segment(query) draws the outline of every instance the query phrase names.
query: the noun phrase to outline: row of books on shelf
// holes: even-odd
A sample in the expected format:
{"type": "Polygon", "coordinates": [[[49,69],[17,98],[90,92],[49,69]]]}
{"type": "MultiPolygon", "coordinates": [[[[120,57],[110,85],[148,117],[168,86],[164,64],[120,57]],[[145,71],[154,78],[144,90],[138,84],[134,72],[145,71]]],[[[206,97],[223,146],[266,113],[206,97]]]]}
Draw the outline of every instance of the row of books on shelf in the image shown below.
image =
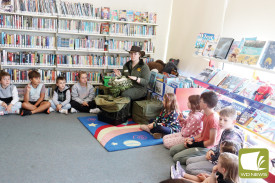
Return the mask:
{"type": "Polygon", "coordinates": [[[149,23],[156,24],[157,18],[157,14],[153,12],[145,12],[129,10],[113,10],[112,12],[111,19],[115,21],[125,21],[132,22],[149,23]]]}
{"type": "MultiPolygon", "coordinates": [[[[32,17],[20,15],[9,15],[1,14],[0,17],[0,28],[18,29],[33,30],[41,30],[52,31],[56,31],[57,27],[57,19],[32,17]]],[[[61,23],[60,21],[59,24],[61,23]]]]}
{"type": "MultiPolygon", "coordinates": [[[[237,111],[237,123],[243,127],[261,136],[274,142],[275,142],[275,119],[273,115],[264,112],[260,110],[254,108],[245,104],[232,99],[221,94],[217,93],[219,100],[215,110],[218,111],[224,108],[224,107],[231,106],[237,111]]],[[[208,91],[207,89],[204,91],[208,91]]]]}
{"type": "MultiPolygon", "coordinates": [[[[50,87],[46,87],[45,97],[44,100],[48,100],[52,99],[53,93],[53,89],[50,87]]],[[[18,92],[18,95],[20,100],[23,101],[24,99],[24,94],[25,88],[21,87],[19,87],[17,88],[18,92]]]]}
{"type": "Polygon", "coordinates": [[[123,24],[118,24],[116,23],[110,25],[110,29],[109,34],[112,35],[116,35],[133,36],[155,36],[156,34],[156,29],[154,26],[142,25],[123,24]]]}
{"type": "Polygon", "coordinates": [[[153,42],[149,40],[143,41],[125,41],[113,39],[109,39],[108,42],[108,47],[109,51],[113,51],[116,52],[116,51],[120,52],[124,52],[131,49],[131,47],[135,45],[136,46],[140,46],[144,52],[145,51],[147,53],[153,53],[154,51],[154,46],[153,42]]]}
{"type": "MultiPolygon", "coordinates": [[[[57,76],[61,76],[65,77],[66,81],[66,83],[76,83],[78,80],[78,72],[66,71],[55,71],[57,72],[57,76]]],[[[100,73],[98,72],[87,72],[87,76],[88,82],[97,83],[101,82],[100,81],[100,73]]]]}
{"type": "Polygon", "coordinates": [[[51,66],[55,65],[55,54],[42,53],[32,52],[7,52],[6,50],[2,50],[0,54],[1,58],[1,64],[6,65],[39,65],[43,66],[44,65],[51,66]]]}
{"type": "Polygon", "coordinates": [[[257,37],[247,37],[242,39],[241,41],[231,38],[221,37],[220,39],[218,35],[205,33],[200,33],[197,38],[195,45],[195,54],[201,56],[213,57],[221,59],[226,59],[231,62],[253,65],[260,65],[260,67],[267,69],[274,69],[275,65],[275,41],[267,41],[257,40],[257,37]]]}
{"type": "Polygon", "coordinates": [[[66,32],[83,33],[87,33],[100,34],[101,28],[102,25],[106,25],[104,23],[96,22],[87,21],[69,20],[59,20],[58,25],[59,31],[66,32]]]}
{"type": "Polygon", "coordinates": [[[109,19],[120,21],[136,22],[147,23],[156,23],[157,14],[153,12],[145,12],[129,10],[114,10],[113,9],[111,13],[110,7],[95,7],[90,3],[81,3],[71,2],[60,0],[61,1],[51,0],[6,0],[1,2],[0,7],[0,11],[5,12],[22,12],[40,14],[58,15],[74,17],[76,16],[79,17],[91,17],[94,19],[102,19],[111,20],[109,19]]]}
{"type": "Polygon", "coordinates": [[[175,93],[177,87],[178,88],[197,88],[200,87],[196,84],[195,84],[191,78],[188,78],[183,76],[179,76],[177,77],[173,75],[165,74],[158,73],[151,71],[150,77],[149,79],[148,88],[152,91],[156,93],[160,96],[162,97],[167,93],[175,93]]]}
{"type": "Polygon", "coordinates": [[[51,36],[32,35],[22,34],[14,34],[3,32],[1,34],[1,44],[2,46],[11,47],[31,48],[42,48],[51,49],[55,48],[55,37],[51,36]]]}
{"type": "Polygon", "coordinates": [[[85,38],[66,38],[58,37],[57,40],[57,47],[61,49],[65,49],[64,48],[72,50],[94,50],[103,51],[107,51],[107,49],[104,49],[105,44],[106,40],[103,38],[96,39],[90,36],[86,36],[85,38]]]}
{"type": "Polygon", "coordinates": [[[204,82],[217,86],[230,92],[244,97],[250,99],[263,103],[270,106],[275,107],[275,85],[273,84],[267,83],[257,80],[250,80],[245,78],[241,78],[233,75],[231,75],[226,71],[213,68],[206,68],[200,73],[199,74],[196,78],[204,82]]]}
{"type": "MultiPolygon", "coordinates": [[[[46,83],[50,83],[55,84],[56,81],[55,81],[58,76],[62,76],[66,78],[66,83],[70,83],[68,84],[74,83],[78,81],[78,71],[60,71],[48,70],[44,70],[38,69],[37,71],[40,73],[41,77],[41,82],[46,83]]],[[[24,84],[29,83],[28,73],[32,70],[28,70],[10,69],[4,69],[4,71],[8,72],[11,76],[11,81],[17,84],[24,84]]],[[[100,81],[100,72],[87,72],[87,75],[88,81],[95,83],[99,83],[100,81]]]]}
{"type": "MultiPolygon", "coordinates": [[[[112,56],[104,55],[106,56],[98,55],[85,55],[87,56],[79,55],[74,55],[68,54],[64,55],[60,54],[55,55],[55,54],[44,53],[32,52],[9,52],[3,49],[0,53],[1,65],[18,65],[41,66],[53,66],[58,65],[56,66],[80,67],[84,67],[107,66],[123,66],[126,62],[130,60],[129,56],[122,57],[124,56],[112,56]]],[[[144,62],[147,63],[153,61],[153,58],[147,57],[148,58],[143,58],[144,62]]]]}
{"type": "MultiPolygon", "coordinates": [[[[4,69],[4,71],[8,72],[11,76],[11,81],[13,82],[22,84],[27,83],[29,82],[28,73],[31,70],[27,70],[11,69],[4,69]]],[[[40,73],[41,77],[41,81],[45,83],[55,83],[56,75],[56,71],[50,70],[44,70],[38,69],[37,71],[40,73]]]]}

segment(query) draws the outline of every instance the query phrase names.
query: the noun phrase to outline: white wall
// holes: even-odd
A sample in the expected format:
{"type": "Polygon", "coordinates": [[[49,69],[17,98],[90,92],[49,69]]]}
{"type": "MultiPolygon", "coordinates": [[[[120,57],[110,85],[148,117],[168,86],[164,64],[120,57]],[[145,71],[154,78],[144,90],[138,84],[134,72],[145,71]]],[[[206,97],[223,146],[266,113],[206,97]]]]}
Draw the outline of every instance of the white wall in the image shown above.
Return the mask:
{"type": "Polygon", "coordinates": [[[201,32],[207,33],[211,33],[220,34],[222,30],[223,15],[224,11],[225,0],[174,0],[172,12],[171,28],[169,38],[167,54],[166,61],[170,58],[179,58],[180,60],[179,69],[185,72],[186,75],[195,75],[208,65],[208,62],[199,58],[193,56],[194,51],[194,47],[197,35],[201,32]]]}
{"type": "MultiPolygon", "coordinates": [[[[157,26],[157,35],[155,39],[153,40],[155,45],[155,53],[152,57],[156,59],[161,59],[163,60],[165,58],[168,41],[169,25],[170,17],[172,12],[172,8],[173,0],[137,0],[139,1],[133,0],[95,0],[91,1],[87,0],[80,0],[76,2],[87,2],[91,3],[96,7],[110,7],[112,11],[113,10],[128,10],[141,11],[156,12],[157,14],[157,24],[160,26],[157,26]]],[[[74,2],[76,1],[71,0],[67,0],[69,1],[74,2]]]]}

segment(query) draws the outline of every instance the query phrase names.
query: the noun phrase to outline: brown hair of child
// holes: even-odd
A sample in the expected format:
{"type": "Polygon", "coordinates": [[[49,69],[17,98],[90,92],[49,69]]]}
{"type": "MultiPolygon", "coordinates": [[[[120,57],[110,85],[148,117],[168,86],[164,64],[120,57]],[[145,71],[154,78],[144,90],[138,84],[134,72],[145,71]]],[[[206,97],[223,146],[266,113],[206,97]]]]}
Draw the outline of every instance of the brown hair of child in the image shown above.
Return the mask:
{"type": "Polygon", "coordinates": [[[238,155],[239,150],[241,149],[243,145],[230,140],[226,140],[222,142],[221,145],[221,153],[224,152],[232,153],[233,154],[238,155]]]}
{"type": "Polygon", "coordinates": [[[176,96],[174,93],[166,93],[164,96],[165,103],[164,105],[165,109],[167,112],[171,112],[175,110],[176,111],[177,111],[178,113],[179,109],[177,101],[176,96]]]}
{"type": "Polygon", "coordinates": [[[195,112],[200,110],[200,104],[199,106],[200,100],[200,95],[190,95],[188,98],[189,103],[190,103],[192,113],[193,112],[195,112]]]}
{"type": "Polygon", "coordinates": [[[57,83],[61,80],[66,80],[65,77],[61,76],[59,76],[58,78],[57,76],[56,83],[57,83]]]}
{"type": "Polygon", "coordinates": [[[237,118],[237,113],[235,109],[231,106],[227,106],[229,107],[226,107],[220,110],[219,115],[221,116],[230,118],[234,120],[237,118]]]}
{"type": "Polygon", "coordinates": [[[218,161],[220,162],[222,169],[223,167],[226,171],[225,170],[224,180],[230,180],[235,183],[239,183],[239,178],[238,171],[239,167],[238,160],[238,156],[234,154],[225,152],[221,154],[220,153],[219,159],[218,161]]]}
{"type": "Polygon", "coordinates": [[[35,70],[33,70],[29,72],[28,75],[29,79],[38,78],[42,77],[41,76],[40,73],[35,70]]]}
{"type": "Polygon", "coordinates": [[[0,73],[0,81],[1,81],[3,77],[7,76],[11,77],[11,76],[8,72],[2,71],[0,73]]]}
{"type": "Polygon", "coordinates": [[[81,76],[81,75],[86,74],[86,75],[88,74],[84,71],[79,71],[78,74],[78,78],[82,77],[81,76]]]}
{"type": "Polygon", "coordinates": [[[218,97],[215,92],[211,91],[207,92],[205,92],[201,94],[200,98],[202,99],[204,103],[206,103],[208,107],[212,109],[212,108],[216,107],[216,106],[218,102],[218,97]]]}

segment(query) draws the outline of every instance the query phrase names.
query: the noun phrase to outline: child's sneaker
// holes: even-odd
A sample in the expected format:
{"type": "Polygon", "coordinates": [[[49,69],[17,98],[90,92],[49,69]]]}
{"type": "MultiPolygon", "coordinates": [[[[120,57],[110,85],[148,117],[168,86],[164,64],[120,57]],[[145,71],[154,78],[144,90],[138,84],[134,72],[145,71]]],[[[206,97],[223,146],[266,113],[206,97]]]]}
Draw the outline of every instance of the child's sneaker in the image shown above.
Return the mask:
{"type": "Polygon", "coordinates": [[[54,112],[55,111],[51,106],[49,109],[50,112],[54,112]]]}
{"type": "Polygon", "coordinates": [[[4,114],[4,112],[2,111],[0,111],[0,116],[3,116],[4,114]]]}
{"type": "Polygon", "coordinates": [[[171,178],[174,179],[179,179],[183,178],[178,172],[175,168],[173,164],[171,167],[170,175],[171,173],[171,178]]]}
{"type": "Polygon", "coordinates": [[[102,111],[98,108],[93,108],[95,109],[90,109],[90,111],[88,112],[95,114],[97,114],[102,111]]]}
{"type": "Polygon", "coordinates": [[[150,133],[150,129],[149,129],[148,125],[141,125],[140,128],[141,130],[146,131],[149,133],[150,133]]]}
{"type": "Polygon", "coordinates": [[[176,169],[179,174],[183,177],[184,177],[185,173],[186,173],[184,169],[182,167],[179,161],[177,161],[176,164],[176,169]]]}
{"type": "Polygon", "coordinates": [[[31,111],[22,109],[20,113],[21,116],[31,115],[33,113],[31,111]]]}
{"type": "Polygon", "coordinates": [[[58,111],[63,114],[68,114],[68,110],[66,109],[62,109],[58,111]]]}
{"type": "Polygon", "coordinates": [[[154,139],[159,139],[163,137],[163,134],[161,133],[154,133],[153,135],[154,139]]]}
{"type": "Polygon", "coordinates": [[[72,108],[71,109],[71,113],[77,113],[78,111],[76,109],[72,108]]]}

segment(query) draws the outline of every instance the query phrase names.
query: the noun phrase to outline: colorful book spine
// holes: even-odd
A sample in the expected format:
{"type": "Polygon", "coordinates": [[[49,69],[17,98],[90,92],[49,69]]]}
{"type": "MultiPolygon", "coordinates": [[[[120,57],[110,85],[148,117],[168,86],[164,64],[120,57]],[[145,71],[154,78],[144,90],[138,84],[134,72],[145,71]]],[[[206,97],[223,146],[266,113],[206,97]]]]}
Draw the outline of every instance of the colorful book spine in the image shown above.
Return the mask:
{"type": "Polygon", "coordinates": [[[106,60],[104,56],[96,55],[90,55],[86,56],[78,55],[57,55],[57,66],[64,66],[75,67],[73,66],[82,67],[95,67],[105,66],[106,64],[106,60]]]}
{"type": "Polygon", "coordinates": [[[60,31],[65,32],[82,33],[100,34],[101,23],[95,22],[86,21],[68,20],[59,20],[59,25],[58,27],[60,31]]]}
{"type": "Polygon", "coordinates": [[[3,28],[21,29],[28,30],[39,30],[52,31],[56,31],[57,23],[57,19],[45,18],[40,18],[27,16],[17,15],[8,15],[2,14],[4,15],[0,15],[0,27],[3,28]]]}
{"type": "MultiPolygon", "coordinates": [[[[29,82],[28,73],[31,70],[27,70],[11,69],[5,69],[5,71],[9,73],[11,76],[11,78],[12,82],[19,83],[27,83],[29,82]]],[[[44,70],[38,69],[37,71],[40,73],[41,77],[41,82],[46,83],[55,83],[56,75],[56,71],[50,70],[44,70]]]]}
{"type": "Polygon", "coordinates": [[[57,0],[14,0],[15,10],[17,12],[24,12],[40,14],[40,13],[53,15],[57,14],[56,1],[57,0]]]}
{"type": "Polygon", "coordinates": [[[15,34],[3,32],[1,34],[1,45],[7,47],[29,48],[37,48],[54,49],[55,47],[55,37],[51,36],[41,36],[35,35],[19,34],[15,34]]]}
{"type": "MultiPolygon", "coordinates": [[[[57,71],[57,76],[61,76],[65,77],[66,81],[66,83],[71,84],[78,82],[78,72],[76,71],[77,72],[63,71],[57,71]]],[[[100,81],[100,73],[98,72],[87,72],[87,76],[88,82],[95,83],[99,83],[100,81]]]]}
{"type": "Polygon", "coordinates": [[[140,46],[144,52],[145,51],[147,53],[153,53],[154,51],[154,47],[153,42],[149,41],[140,42],[136,41],[123,41],[121,40],[109,39],[108,42],[109,51],[115,51],[124,52],[130,50],[132,46],[140,46]]]}
{"type": "Polygon", "coordinates": [[[104,51],[104,47],[105,39],[102,38],[98,39],[94,39],[93,37],[87,36],[86,37],[86,38],[79,39],[77,38],[64,38],[58,37],[57,42],[57,47],[60,49],[66,49],[75,50],[92,51],[104,51]]]}
{"type": "Polygon", "coordinates": [[[1,54],[2,55],[1,64],[4,65],[29,65],[36,66],[34,65],[47,66],[54,66],[55,64],[55,54],[42,53],[32,52],[8,52],[5,50],[3,50],[1,54]]]}
{"type": "Polygon", "coordinates": [[[156,34],[156,30],[154,26],[143,25],[139,25],[123,24],[119,24],[115,23],[110,25],[110,34],[113,35],[131,36],[155,36],[156,34]]]}

